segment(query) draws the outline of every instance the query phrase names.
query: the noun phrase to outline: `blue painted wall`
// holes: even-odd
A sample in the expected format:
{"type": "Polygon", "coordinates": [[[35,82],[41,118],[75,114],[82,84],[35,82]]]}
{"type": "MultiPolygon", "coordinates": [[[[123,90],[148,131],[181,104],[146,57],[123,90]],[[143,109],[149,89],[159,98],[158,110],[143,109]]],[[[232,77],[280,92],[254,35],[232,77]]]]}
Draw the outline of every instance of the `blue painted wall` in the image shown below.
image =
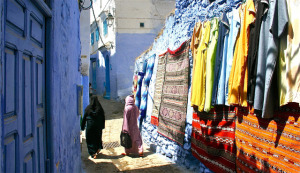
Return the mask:
{"type": "MultiPolygon", "coordinates": [[[[157,55],[164,53],[169,47],[172,51],[179,47],[181,43],[191,38],[193,32],[193,28],[196,22],[211,18],[213,15],[213,9],[218,9],[215,11],[221,12],[225,8],[226,4],[230,6],[233,1],[240,1],[238,0],[218,0],[212,3],[207,0],[196,1],[194,0],[177,0],[176,5],[175,14],[168,17],[165,24],[165,28],[162,35],[157,38],[153,43],[153,48],[141,58],[144,59],[156,53],[157,55]]],[[[192,129],[191,125],[192,121],[192,108],[188,102],[188,105],[184,146],[181,146],[157,133],[157,127],[152,125],[150,122],[152,110],[152,103],[150,100],[147,107],[147,115],[142,127],[142,137],[144,142],[148,144],[153,151],[164,156],[173,162],[185,167],[193,171],[204,173],[205,172],[212,172],[202,164],[202,163],[192,156],[191,149],[191,133],[192,129]]],[[[193,64],[191,55],[190,53],[191,70],[193,64]]],[[[156,70],[158,56],[156,58],[156,64],[154,68],[156,70]]],[[[153,94],[153,89],[149,88],[149,92],[153,94]]],[[[151,80],[155,81],[155,75],[153,75],[151,80]]],[[[189,98],[190,96],[190,90],[189,92],[189,98]]]]}
{"type": "Polygon", "coordinates": [[[117,33],[116,38],[116,53],[110,57],[111,71],[110,75],[111,97],[113,99],[122,99],[131,93],[132,89],[134,66],[135,58],[139,56],[143,52],[148,49],[151,45],[156,35],[151,33],[143,34],[129,34],[117,33]]]}
{"type": "Polygon", "coordinates": [[[51,40],[51,44],[47,46],[46,76],[47,99],[46,101],[47,107],[48,129],[51,135],[47,137],[48,151],[50,159],[50,172],[80,172],[81,168],[80,145],[80,118],[77,113],[77,97],[76,86],[82,84],[80,72],[78,70],[78,60],[80,57],[80,46],[79,19],[80,15],[77,1],[52,1],[51,7],[52,9],[52,19],[48,21],[48,34],[47,39],[51,40]]]}

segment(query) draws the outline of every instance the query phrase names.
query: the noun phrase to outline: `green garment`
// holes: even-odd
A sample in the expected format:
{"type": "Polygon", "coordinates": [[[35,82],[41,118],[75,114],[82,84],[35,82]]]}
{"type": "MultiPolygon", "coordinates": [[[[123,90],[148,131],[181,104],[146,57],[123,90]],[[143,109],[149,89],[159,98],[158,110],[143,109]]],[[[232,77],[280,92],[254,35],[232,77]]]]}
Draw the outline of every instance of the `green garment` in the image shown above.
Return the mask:
{"type": "Polygon", "coordinates": [[[216,55],[218,38],[219,26],[219,21],[217,18],[213,18],[211,21],[210,39],[208,45],[207,51],[206,66],[206,75],[205,96],[205,100],[204,111],[209,112],[211,108],[212,94],[214,78],[214,70],[216,55]]]}

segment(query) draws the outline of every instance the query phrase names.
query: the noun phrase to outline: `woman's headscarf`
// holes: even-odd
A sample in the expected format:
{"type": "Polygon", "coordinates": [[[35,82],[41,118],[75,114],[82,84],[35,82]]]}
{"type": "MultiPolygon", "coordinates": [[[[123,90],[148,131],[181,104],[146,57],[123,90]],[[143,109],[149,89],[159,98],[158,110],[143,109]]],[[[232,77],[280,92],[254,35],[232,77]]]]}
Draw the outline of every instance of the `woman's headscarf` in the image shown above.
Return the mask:
{"type": "Polygon", "coordinates": [[[87,106],[86,111],[89,112],[87,111],[92,111],[103,114],[104,116],[104,111],[99,101],[97,96],[92,96],[90,102],[91,103],[87,106]]]}
{"type": "Polygon", "coordinates": [[[128,95],[130,96],[127,96],[125,100],[125,104],[126,106],[130,105],[134,105],[135,104],[134,97],[133,95],[128,95]]]}

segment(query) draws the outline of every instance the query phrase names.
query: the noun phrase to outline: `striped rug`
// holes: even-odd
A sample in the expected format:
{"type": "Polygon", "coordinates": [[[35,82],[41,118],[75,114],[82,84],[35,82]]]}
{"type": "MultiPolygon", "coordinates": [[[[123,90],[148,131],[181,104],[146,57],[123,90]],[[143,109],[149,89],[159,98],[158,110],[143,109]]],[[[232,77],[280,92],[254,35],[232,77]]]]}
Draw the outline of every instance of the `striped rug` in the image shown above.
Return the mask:
{"type": "Polygon", "coordinates": [[[274,115],[274,119],[262,119],[255,115],[253,109],[248,108],[239,108],[237,112],[236,133],[237,157],[236,161],[237,165],[237,172],[286,172],[295,173],[300,171],[300,110],[299,105],[290,103],[291,104],[281,107],[274,115]]]}
{"type": "Polygon", "coordinates": [[[235,172],[236,166],[236,156],[235,133],[235,111],[234,107],[222,106],[216,106],[209,112],[199,112],[193,114],[192,128],[191,143],[192,154],[204,164],[208,168],[213,171],[217,173],[230,172],[235,172]]]}

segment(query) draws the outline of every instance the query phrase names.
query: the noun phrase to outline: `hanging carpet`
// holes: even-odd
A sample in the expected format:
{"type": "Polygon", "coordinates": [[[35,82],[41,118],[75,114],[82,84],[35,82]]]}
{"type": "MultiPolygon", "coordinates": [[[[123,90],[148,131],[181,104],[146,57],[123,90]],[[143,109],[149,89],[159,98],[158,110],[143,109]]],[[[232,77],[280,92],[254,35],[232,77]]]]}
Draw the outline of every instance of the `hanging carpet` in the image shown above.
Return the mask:
{"type": "Polygon", "coordinates": [[[236,160],[235,130],[235,111],[234,107],[220,106],[222,105],[213,107],[210,112],[199,112],[193,114],[192,128],[191,143],[192,154],[204,164],[208,168],[216,173],[221,172],[235,172],[236,166],[235,162],[236,160]]]}
{"type": "Polygon", "coordinates": [[[276,111],[273,119],[258,118],[261,116],[254,114],[253,109],[247,108],[239,108],[237,112],[236,133],[237,159],[236,158],[237,172],[294,172],[299,172],[300,168],[300,109],[298,104],[292,103],[285,106],[280,107],[279,111],[276,111]]]}
{"type": "Polygon", "coordinates": [[[162,88],[161,101],[161,106],[159,110],[158,123],[158,133],[182,145],[184,141],[185,129],[188,98],[188,91],[189,69],[189,47],[190,39],[182,44],[179,48],[174,51],[168,50],[168,54],[166,60],[164,80],[162,88]]]}
{"type": "Polygon", "coordinates": [[[158,126],[158,117],[161,101],[162,87],[164,79],[165,71],[165,67],[166,57],[168,56],[168,52],[164,52],[166,53],[159,55],[158,63],[157,67],[156,78],[154,94],[154,100],[152,112],[151,119],[151,124],[158,126]]]}

